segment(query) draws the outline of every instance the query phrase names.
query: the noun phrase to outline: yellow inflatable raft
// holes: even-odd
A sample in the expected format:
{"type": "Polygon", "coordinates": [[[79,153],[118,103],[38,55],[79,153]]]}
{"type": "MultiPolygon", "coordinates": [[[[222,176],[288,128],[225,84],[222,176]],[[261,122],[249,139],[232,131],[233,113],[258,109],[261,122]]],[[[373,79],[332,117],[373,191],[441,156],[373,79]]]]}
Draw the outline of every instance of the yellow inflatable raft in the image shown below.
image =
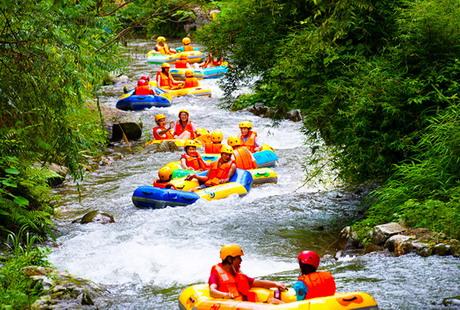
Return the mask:
{"type": "Polygon", "coordinates": [[[169,94],[173,97],[185,96],[189,95],[202,96],[206,96],[211,97],[211,89],[201,88],[203,87],[193,87],[191,88],[183,88],[175,89],[159,88],[163,91],[169,94]]]}
{"type": "MultiPolygon", "coordinates": [[[[162,140],[151,140],[145,143],[145,145],[160,144],[166,142],[166,143],[173,142],[174,142],[177,147],[184,147],[185,143],[188,139],[164,139],[162,140]]],[[[198,147],[202,147],[201,143],[199,140],[195,140],[195,141],[198,145],[198,147]]]]}
{"type": "Polygon", "coordinates": [[[295,293],[293,289],[281,293],[281,299],[284,303],[276,305],[266,303],[269,299],[274,297],[274,290],[258,288],[252,289],[257,295],[259,302],[250,302],[225,299],[217,299],[210,297],[208,284],[200,284],[188,287],[182,291],[179,297],[179,308],[183,310],[281,310],[293,309],[306,310],[327,310],[360,309],[373,310],[378,309],[377,303],[373,297],[368,294],[363,292],[341,293],[337,293],[332,296],[316,298],[300,301],[296,301],[295,293]]]}

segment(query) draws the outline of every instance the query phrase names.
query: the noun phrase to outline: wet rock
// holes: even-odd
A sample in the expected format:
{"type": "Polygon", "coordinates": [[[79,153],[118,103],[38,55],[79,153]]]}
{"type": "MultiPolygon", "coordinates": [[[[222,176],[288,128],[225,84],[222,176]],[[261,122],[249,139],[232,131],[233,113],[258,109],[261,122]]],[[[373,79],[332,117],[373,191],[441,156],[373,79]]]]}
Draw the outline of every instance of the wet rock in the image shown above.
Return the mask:
{"type": "Polygon", "coordinates": [[[364,248],[364,253],[379,252],[383,250],[384,250],[384,248],[383,246],[370,243],[368,244],[366,244],[364,248]]]}
{"type": "Polygon", "coordinates": [[[429,245],[423,242],[417,241],[413,241],[412,243],[412,247],[415,252],[419,255],[423,257],[426,257],[432,255],[432,250],[429,245]]]}
{"type": "Polygon", "coordinates": [[[110,140],[112,142],[120,141],[125,139],[130,140],[137,140],[141,138],[142,134],[142,125],[134,122],[129,122],[127,123],[117,123],[113,124],[112,128],[112,132],[110,140]]]}
{"type": "Polygon", "coordinates": [[[50,164],[49,164],[48,168],[51,172],[51,176],[47,178],[47,182],[51,187],[57,186],[63,183],[67,174],[68,174],[69,169],[67,167],[58,165],[59,164],[52,163],[50,164]]]}
{"type": "Polygon", "coordinates": [[[345,243],[343,246],[344,250],[355,248],[362,248],[362,245],[359,240],[358,237],[357,233],[352,230],[351,226],[345,226],[341,231],[339,235],[340,239],[345,241],[345,243]]]}
{"type": "Polygon", "coordinates": [[[413,248],[411,240],[412,240],[412,237],[398,234],[399,235],[394,235],[388,239],[387,240],[383,246],[392,252],[397,256],[405,255],[406,254],[412,251],[413,248]]]}
{"type": "Polygon", "coordinates": [[[451,239],[449,242],[449,243],[451,246],[451,252],[453,256],[459,257],[460,255],[460,241],[455,239],[451,239]]]}
{"type": "Polygon", "coordinates": [[[460,294],[459,296],[455,296],[446,298],[443,299],[442,304],[445,306],[452,306],[454,305],[459,307],[456,309],[460,308],[460,294]]]}
{"type": "Polygon", "coordinates": [[[160,152],[174,152],[179,150],[179,147],[172,141],[164,141],[164,142],[157,144],[153,144],[147,145],[145,146],[144,151],[149,152],[147,151],[160,152]]]}
{"type": "Polygon", "coordinates": [[[451,254],[451,246],[447,244],[443,243],[437,243],[433,248],[433,254],[435,254],[441,256],[445,256],[451,254]]]}
{"type": "Polygon", "coordinates": [[[265,116],[269,110],[269,107],[265,106],[263,103],[257,102],[259,103],[256,103],[252,106],[246,109],[248,111],[258,116],[265,116]]]}
{"type": "Polygon", "coordinates": [[[114,217],[110,214],[105,212],[101,212],[97,210],[92,210],[94,211],[87,212],[82,218],[72,221],[72,223],[76,223],[85,224],[94,222],[95,223],[99,223],[104,224],[113,223],[115,222],[114,217]]]}
{"type": "Polygon", "coordinates": [[[300,110],[298,109],[295,109],[288,111],[286,115],[286,118],[294,122],[298,122],[302,120],[302,116],[300,110]]]}
{"type": "Polygon", "coordinates": [[[387,239],[394,235],[404,232],[406,228],[397,223],[393,222],[385,224],[376,226],[375,226],[372,232],[372,239],[375,244],[379,245],[384,244],[387,239]]]}
{"type": "Polygon", "coordinates": [[[103,83],[104,85],[119,84],[124,83],[128,83],[129,81],[129,77],[125,75],[117,75],[113,73],[110,73],[104,78],[103,83]]]}

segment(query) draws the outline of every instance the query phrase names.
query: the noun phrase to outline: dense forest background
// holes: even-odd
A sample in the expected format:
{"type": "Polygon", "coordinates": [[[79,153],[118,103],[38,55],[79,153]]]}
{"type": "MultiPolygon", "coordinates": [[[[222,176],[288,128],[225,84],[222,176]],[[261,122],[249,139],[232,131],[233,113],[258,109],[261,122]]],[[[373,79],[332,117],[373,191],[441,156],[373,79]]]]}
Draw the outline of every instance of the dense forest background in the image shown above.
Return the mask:
{"type": "MultiPolygon", "coordinates": [[[[0,59],[2,67],[0,78],[0,236],[8,246],[2,257],[3,266],[0,270],[0,303],[15,305],[19,308],[29,305],[40,291],[18,269],[29,264],[46,264],[46,254],[31,245],[52,235],[53,199],[47,181],[55,175],[48,168],[50,162],[65,166],[76,180],[82,179],[84,160],[104,150],[107,140],[95,97],[107,74],[123,67],[119,43],[136,36],[148,39],[158,35],[180,38],[188,33],[208,50],[225,55],[232,62],[232,69],[224,81],[230,109],[240,109],[258,102],[277,108],[279,114],[296,107],[303,112],[305,133],[316,146],[320,138],[331,155],[328,162],[339,171],[340,178],[349,186],[368,186],[374,189],[363,201],[369,211],[354,226],[364,239],[369,228],[376,224],[392,221],[401,221],[413,227],[425,227],[460,239],[460,98],[460,2],[456,0],[356,0],[252,0],[200,1],[154,0],[132,1],[115,0],[33,1],[5,1],[0,4],[0,59]],[[213,9],[220,9],[218,17],[191,34],[184,30],[184,24],[196,24],[198,12],[208,13],[213,9]],[[233,91],[256,76],[257,80],[253,94],[232,98],[233,91]]],[[[324,160],[318,156],[309,159],[311,163],[319,163],[324,160]]]]}

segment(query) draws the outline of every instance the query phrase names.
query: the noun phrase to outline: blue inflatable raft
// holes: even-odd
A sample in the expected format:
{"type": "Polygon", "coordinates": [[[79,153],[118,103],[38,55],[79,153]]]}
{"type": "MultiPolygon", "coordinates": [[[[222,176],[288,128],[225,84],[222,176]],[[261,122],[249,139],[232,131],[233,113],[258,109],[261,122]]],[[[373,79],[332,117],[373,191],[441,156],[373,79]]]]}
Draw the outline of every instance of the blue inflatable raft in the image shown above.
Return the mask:
{"type": "Polygon", "coordinates": [[[276,165],[276,161],[279,159],[278,157],[273,151],[269,150],[262,150],[264,151],[256,152],[252,154],[256,162],[258,168],[267,167],[273,167],[276,165]]]}
{"type": "Polygon", "coordinates": [[[134,89],[128,93],[121,96],[116,104],[116,108],[126,111],[138,111],[155,107],[167,107],[171,106],[171,101],[167,97],[160,95],[161,96],[155,95],[134,95],[134,89]]]}

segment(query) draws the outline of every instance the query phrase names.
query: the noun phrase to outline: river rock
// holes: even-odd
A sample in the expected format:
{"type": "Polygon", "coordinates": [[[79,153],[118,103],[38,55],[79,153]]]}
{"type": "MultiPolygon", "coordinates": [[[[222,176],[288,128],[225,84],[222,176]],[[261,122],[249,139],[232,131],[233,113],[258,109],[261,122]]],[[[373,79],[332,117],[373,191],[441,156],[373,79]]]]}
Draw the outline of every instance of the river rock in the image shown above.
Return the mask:
{"type": "Polygon", "coordinates": [[[406,228],[397,223],[393,222],[376,226],[375,226],[372,232],[372,239],[375,244],[379,245],[384,244],[387,239],[394,235],[404,232],[406,228]]]}
{"type": "Polygon", "coordinates": [[[286,113],[286,118],[294,122],[298,122],[302,120],[302,116],[300,110],[298,109],[294,109],[289,111],[286,113]]]}
{"type": "Polygon", "coordinates": [[[91,222],[104,224],[113,223],[115,222],[114,217],[110,214],[105,212],[101,212],[97,210],[92,210],[94,211],[87,212],[82,218],[72,221],[72,223],[77,223],[84,224],[91,223],[91,222]]]}
{"type": "Polygon", "coordinates": [[[179,150],[179,147],[172,141],[164,141],[162,142],[157,144],[153,144],[147,145],[145,146],[144,150],[148,152],[148,151],[159,152],[174,152],[179,150]]]}
{"type": "Polygon", "coordinates": [[[270,108],[266,106],[262,103],[258,102],[252,106],[248,107],[247,110],[248,111],[258,116],[264,116],[268,113],[269,109],[270,108]]]}
{"type": "Polygon", "coordinates": [[[413,247],[411,241],[412,237],[398,234],[399,235],[394,235],[387,239],[384,245],[387,249],[394,253],[396,256],[400,256],[408,253],[412,251],[413,247]]]}
{"type": "Polygon", "coordinates": [[[448,297],[443,299],[442,304],[445,306],[450,306],[454,305],[458,307],[455,308],[459,309],[460,307],[460,295],[458,296],[448,297]]]}
{"type": "Polygon", "coordinates": [[[362,248],[362,245],[359,240],[358,236],[356,232],[352,230],[351,226],[345,226],[341,231],[339,235],[340,239],[346,243],[343,245],[343,249],[346,250],[356,248],[362,248]]]}
{"type": "Polygon", "coordinates": [[[112,142],[120,141],[125,139],[130,140],[138,140],[141,138],[142,134],[142,127],[140,124],[133,122],[130,122],[126,123],[117,123],[113,124],[112,130],[112,134],[110,140],[112,142]]]}
{"type": "Polygon", "coordinates": [[[451,254],[451,246],[447,244],[443,243],[437,243],[433,248],[433,254],[435,254],[441,256],[445,256],[451,254]]]}
{"type": "Polygon", "coordinates": [[[428,244],[416,240],[412,242],[412,247],[415,252],[419,255],[423,257],[426,257],[432,255],[432,250],[428,244]]]}
{"type": "Polygon", "coordinates": [[[67,174],[68,174],[69,169],[67,167],[63,166],[54,163],[50,163],[52,164],[49,164],[48,169],[54,174],[47,179],[47,183],[52,187],[57,186],[63,183],[67,174]]]}

